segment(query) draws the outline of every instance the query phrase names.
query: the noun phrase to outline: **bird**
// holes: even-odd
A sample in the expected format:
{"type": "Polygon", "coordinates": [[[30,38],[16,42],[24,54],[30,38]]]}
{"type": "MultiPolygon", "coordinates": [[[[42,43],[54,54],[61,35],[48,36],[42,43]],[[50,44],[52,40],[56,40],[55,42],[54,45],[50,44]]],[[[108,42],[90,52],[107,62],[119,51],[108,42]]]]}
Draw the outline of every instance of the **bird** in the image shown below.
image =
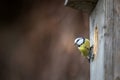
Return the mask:
{"type": "Polygon", "coordinates": [[[94,54],[93,56],[91,52],[93,47],[92,45],[90,48],[90,43],[89,39],[83,37],[79,37],[74,40],[74,44],[76,45],[82,56],[86,57],[90,63],[90,60],[94,58],[94,54]]]}

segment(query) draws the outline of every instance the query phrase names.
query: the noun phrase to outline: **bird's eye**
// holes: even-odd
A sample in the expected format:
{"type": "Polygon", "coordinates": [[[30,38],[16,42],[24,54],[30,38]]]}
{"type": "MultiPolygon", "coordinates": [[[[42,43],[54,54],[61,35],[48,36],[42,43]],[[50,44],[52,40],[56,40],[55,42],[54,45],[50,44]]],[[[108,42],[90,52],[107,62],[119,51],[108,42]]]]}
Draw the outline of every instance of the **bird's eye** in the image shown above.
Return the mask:
{"type": "Polygon", "coordinates": [[[79,39],[75,42],[78,43],[78,41],[81,39],[79,39]]]}

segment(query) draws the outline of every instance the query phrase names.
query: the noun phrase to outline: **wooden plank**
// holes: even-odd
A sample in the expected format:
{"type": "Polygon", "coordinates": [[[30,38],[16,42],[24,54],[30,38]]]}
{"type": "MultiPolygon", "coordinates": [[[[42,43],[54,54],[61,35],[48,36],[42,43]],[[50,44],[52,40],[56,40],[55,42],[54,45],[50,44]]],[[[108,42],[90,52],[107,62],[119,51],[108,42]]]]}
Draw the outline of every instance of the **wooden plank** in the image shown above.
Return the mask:
{"type": "Polygon", "coordinates": [[[114,0],[114,29],[112,33],[114,33],[113,41],[114,40],[113,48],[114,62],[114,80],[120,80],[120,41],[119,43],[120,39],[120,0],[114,0]]]}
{"type": "Polygon", "coordinates": [[[93,39],[94,34],[94,32],[93,34],[96,25],[98,25],[98,43],[99,41],[98,47],[98,51],[97,55],[95,59],[90,65],[90,80],[113,80],[113,66],[114,68],[113,63],[114,59],[113,58],[113,54],[114,50],[113,49],[114,41],[113,37],[114,39],[114,33],[112,33],[114,29],[114,26],[113,21],[114,23],[113,14],[113,0],[99,0],[97,5],[93,12],[92,13],[90,17],[90,37],[91,43],[95,44],[93,42],[94,37],[93,39]]]}
{"type": "Polygon", "coordinates": [[[113,47],[114,43],[114,30],[113,32],[114,28],[114,21],[113,17],[114,19],[113,12],[113,5],[114,1],[113,3],[114,0],[108,0],[110,1],[106,0],[105,1],[105,19],[104,34],[104,50],[105,48],[104,53],[104,68],[105,72],[104,70],[105,74],[105,80],[113,80],[113,72],[114,74],[113,69],[114,68],[113,61],[114,61],[113,58],[114,55],[112,54],[114,53],[113,49],[114,45],[113,47]]]}
{"type": "Polygon", "coordinates": [[[98,44],[99,42],[98,47],[98,52],[95,59],[90,65],[90,80],[104,80],[104,47],[103,49],[104,43],[104,36],[103,38],[104,32],[103,30],[105,18],[104,8],[104,4],[105,6],[104,0],[99,0],[96,7],[92,13],[90,17],[90,37],[91,45],[95,43],[93,43],[94,41],[94,30],[97,24],[98,30],[98,44]]]}

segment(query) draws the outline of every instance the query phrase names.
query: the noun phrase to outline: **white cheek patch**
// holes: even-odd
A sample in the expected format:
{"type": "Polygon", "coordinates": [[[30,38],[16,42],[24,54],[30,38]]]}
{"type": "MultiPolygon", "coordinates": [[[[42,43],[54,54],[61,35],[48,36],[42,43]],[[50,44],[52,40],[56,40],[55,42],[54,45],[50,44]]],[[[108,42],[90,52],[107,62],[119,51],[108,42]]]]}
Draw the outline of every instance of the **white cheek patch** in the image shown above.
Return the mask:
{"type": "Polygon", "coordinates": [[[76,43],[79,45],[81,45],[83,43],[83,39],[81,39],[76,43]]]}

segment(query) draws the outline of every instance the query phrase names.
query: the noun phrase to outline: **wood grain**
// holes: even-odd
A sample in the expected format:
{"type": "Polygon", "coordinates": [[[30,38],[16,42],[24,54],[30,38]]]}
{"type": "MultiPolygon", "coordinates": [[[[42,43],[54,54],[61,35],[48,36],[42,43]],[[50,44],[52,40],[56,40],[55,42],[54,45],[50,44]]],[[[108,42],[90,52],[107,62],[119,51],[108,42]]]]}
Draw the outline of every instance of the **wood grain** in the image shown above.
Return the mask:
{"type": "Polygon", "coordinates": [[[93,33],[94,27],[97,23],[98,24],[99,34],[98,32],[99,37],[98,41],[99,41],[98,51],[98,55],[96,59],[92,64],[91,62],[91,80],[120,80],[120,66],[119,62],[120,58],[120,36],[119,38],[120,32],[120,21],[119,23],[120,19],[120,1],[118,0],[99,0],[99,1],[96,7],[93,11],[90,17],[90,35],[91,43],[93,43],[93,33]]]}
{"type": "Polygon", "coordinates": [[[114,56],[114,62],[113,63],[114,67],[113,65],[114,71],[114,80],[120,80],[120,41],[119,43],[120,39],[120,21],[119,23],[120,19],[120,7],[119,3],[120,5],[120,0],[114,0],[114,5],[113,3],[114,7],[114,18],[113,16],[114,20],[114,25],[112,34],[114,34],[113,41],[114,41],[113,48],[113,56],[114,54],[113,58],[114,56]]]}
{"type": "Polygon", "coordinates": [[[105,1],[105,6],[104,4],[105,8],[105,24],[106,28],[104,28],[104,66],[105,80],[113,80],[113,75],[114,71],[113,73],[113,68],[114,64],[113,66],[113,60],[114,62],[113,58],[114,54],[113,56],[114,50],[113,52],[114,38],[114,21],[113,17],[114,19],[113,10],[113,1],[115,0],[108,0],[110,1],[106,0],[105,1]]]}
{"type": "Polygon", "coordinates": [[[97,24],[97,26],[99,31],[98,34],[98,43],[99,41],[97,55],[93,62],[90,64],[90,80],[104,80],[104,39],[103,35],[104,37],[104,32],[103,28],[105,24],[104,25],[105,17],[104,6],[102,5],[105,5],[104,0],[99,0],[95,8],[91,14],[90,17],[90,37],[91,45],[94,45],[94,30],[97,24]]]}

